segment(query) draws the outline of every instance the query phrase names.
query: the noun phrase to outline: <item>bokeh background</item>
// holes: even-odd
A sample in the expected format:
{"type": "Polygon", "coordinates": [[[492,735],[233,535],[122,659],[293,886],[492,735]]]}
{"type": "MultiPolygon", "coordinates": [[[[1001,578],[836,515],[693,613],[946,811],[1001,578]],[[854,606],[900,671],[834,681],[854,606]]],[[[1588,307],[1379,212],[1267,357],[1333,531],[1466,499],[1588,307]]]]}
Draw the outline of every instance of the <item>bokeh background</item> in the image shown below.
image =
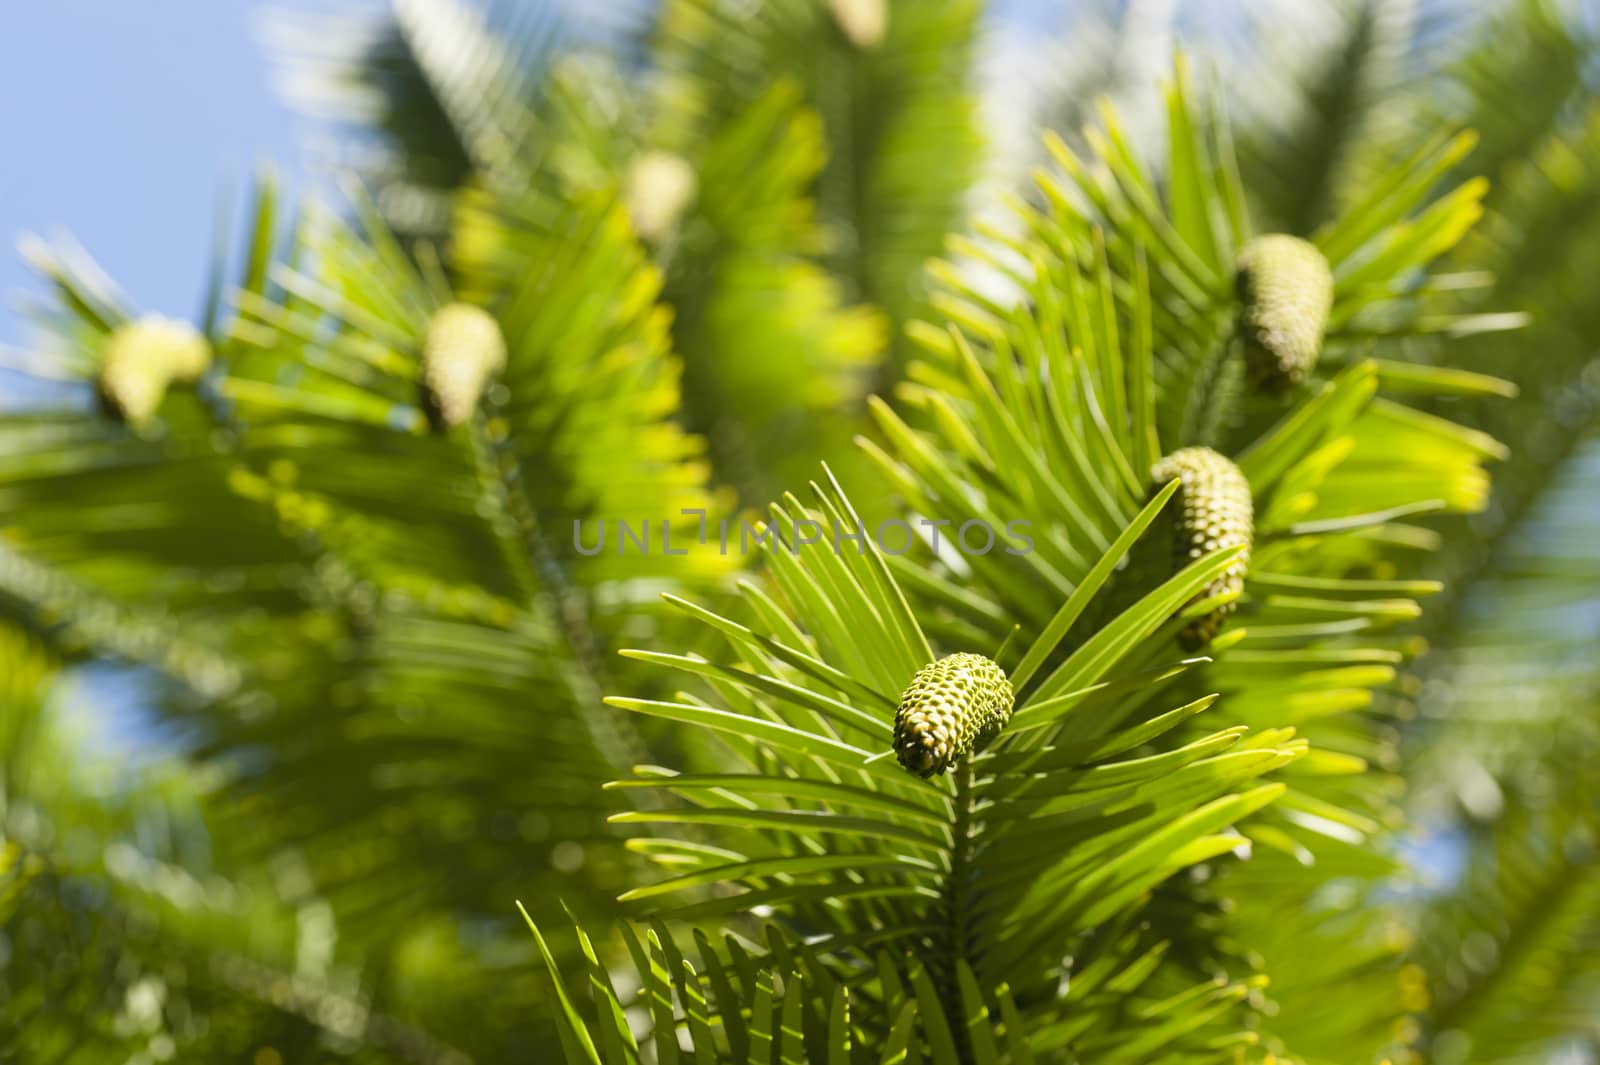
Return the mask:
{"type": "MultiPolygon", "coordinates": [[[[0,40],[0,93],[10,103],[0,111],[0,134],[9,145],[30,145],[39,157],[37,165],[8,167],[0,203],[0,234],[71,232],[141,304],[187,314],[202,287],[206,252],[213,238],[213,215],[204,208],[221,206],[232,182],[268,161],[299,187],[314,187],[337,149],[277,91],[269,46],[274,8],[247,0],[156,0],[134,7],[94,0],[63,0],[59,3],[19,5],[7,12],[0,40]]],[[[999,0],[989,16],[997,50],[1026,49],[1036,33],[1095,5],[1036,0],[999,0]]],[[[9,254],[0,261],[0,292],[11,294],[34,286],[22,259],[9,254]]],[[[0,343],[21,341],[22,322],[9,299],[0,314],[0,343]]],[[[1216,4],[1204,19],[1237,19],[1233,4],[1216,4]]],[[[569,17],[604,5],[568,0],[569,17]]],[[[379,6],[354,0],[342,10],[372,10],[379,6]]],[[[640,6],[621,0],[619,9],[640,6]]]]}

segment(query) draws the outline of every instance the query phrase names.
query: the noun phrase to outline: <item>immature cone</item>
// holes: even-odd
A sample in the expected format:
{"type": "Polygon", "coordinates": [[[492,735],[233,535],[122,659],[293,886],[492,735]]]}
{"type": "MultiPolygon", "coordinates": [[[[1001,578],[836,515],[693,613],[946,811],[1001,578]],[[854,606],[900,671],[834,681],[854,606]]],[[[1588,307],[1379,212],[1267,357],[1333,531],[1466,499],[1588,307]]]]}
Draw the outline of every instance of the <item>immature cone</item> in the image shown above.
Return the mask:
{"type": "Polygon", "coordinates": [[[694,198],[697,190],[697,177],[692,166],[680,156],[666,151],[647,151],[636,157],[630,167],[626,190],[627,209],[636,234],[643,240],[654,242],[671,231],[694,198]]]}
{"type": "Polygon", "coordinates": [[[106,343],[98,379],[99,392],[108,408],[129,425],[139,426],[148,421],[159,407],[171,383],[197,379],[210,364],[212,355],[209,342],[187,323],[154,314],[119,326],[106,343]]]}
{"type": "Polygon", "coordinates": [[[828,0],[828,4],[838,28],[846,39],[857,49],[866,50],[874,48],[881,43],[887,32],[889,15],[888,6],[889,0],[828,0]]]}
{"type": "Polygon", "coordinates": [[[970,753],[997,733],[1011,717],[1015,694],[1005,673],[995,662],[979,654],[956,653],[922,667],[903,694],[895,718],[894,748],[900,764],[923,778],[946,771],[955,760],[970,753]]]}
{"type": "MultiPolygon", "coordinates": [[[[1196,597],[1196,601],[1242,590],[1248,567],[1249,550],[1253,536],[1253,508],[1249,483],[1232,461],[1207,447],[1184,448],[1161,459],[1152,470],[1152,479],[1157,489],[1176,478],[1180,481],[1176,502],[1178,510],[1175,526],[1173,567],[1174,573],[1212,551],[1244,544],[1246,551],[1196,597]]],[[[1191,649],[1203,646],[1216,636],[1235,604],[1230,602],[1193,621],[1179,637],[1191,649]]]]}
{"type": "Polygon", "coordinates": [[[1258,237],[1246,245],[1238,258],[1236,280],[1238,295],[1242,303],[1241,326],[1245,344],[1245,359],[1250,378],[1259,387],[1280,390],[1302,382],[1314,367],[1319,356],[1332,303],[1333,281],[1327,260],[1313,244],[1293,236],[1275,234],[1258,237]]]}
{"type": "Polygon", "coordinates": [[[428,326],[422,352],[422,377],[425,403],[437,425],[447,429],[460,425],[471,416],[478,404],[491,375],[504,367],[506,356],[505,340],[496,321],[489,313],[473,305],[458,302],[445,305],[434,314],[428,326]]]}

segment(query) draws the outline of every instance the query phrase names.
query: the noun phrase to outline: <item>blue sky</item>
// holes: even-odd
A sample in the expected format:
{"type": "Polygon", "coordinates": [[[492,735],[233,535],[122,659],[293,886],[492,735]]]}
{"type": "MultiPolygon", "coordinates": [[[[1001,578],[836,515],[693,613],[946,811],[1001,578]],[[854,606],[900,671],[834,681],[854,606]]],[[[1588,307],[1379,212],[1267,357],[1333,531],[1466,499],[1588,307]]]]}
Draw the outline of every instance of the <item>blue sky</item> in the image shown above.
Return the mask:
{"type": "Polygon", "coordinates": [[[16,291],[37,286],[13,250],[16,237],[27,229],[45,236],[70,231],[142,307],[184,317],[195,313],[202,287],[216,206],[228,176],[239,186],[257,162],[270,159],[292,174],[298,153],[296,122],[271,91],[268,65],[252,34],[253,0],[19,0],[0,11],[0,292],[0,345],[22,341],[22,323],[14,308],[16,291]]]}

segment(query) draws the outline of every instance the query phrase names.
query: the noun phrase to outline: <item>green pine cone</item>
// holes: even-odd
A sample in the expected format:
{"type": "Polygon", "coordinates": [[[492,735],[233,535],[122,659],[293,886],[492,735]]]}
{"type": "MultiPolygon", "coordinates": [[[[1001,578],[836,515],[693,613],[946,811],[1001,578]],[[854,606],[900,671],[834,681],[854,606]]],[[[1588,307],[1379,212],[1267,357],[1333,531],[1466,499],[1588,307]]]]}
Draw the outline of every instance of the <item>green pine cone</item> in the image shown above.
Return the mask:
{"type": "MultiPolygon", "coordinates": [[[[1179,482],[1173,551],[1173,572],[1179,571],[1206,554],[1222,548],[1245,545],[1245,553],[1197,596],[1195,601],[1242,590],[1248,568],[1249,550],[1253,537],[1253,508],[1250,486],[1238,467],[1224,456],[1206,447],[1184,448],[1160,459],[1151,472],[1155,490],[1176,478],[1179,482]]],[[[1215,637],[1236,605],[1230,602],[1193,621],[1179,636],[1185,646],[1192,649],[1203,646],[1215,637]]]]}
{"type": "Polygon", "coordinates": [[[505,365],[506,345],[497,322],[487,311],[469,304],[457,302],[445,305],[436,312],[429,323],[422,351],[422,378],[425,406],[437,426],[448,430],[465,422],[476,409],[491,376],[505,365]]]}
{"type": "Polygon", "coordinates": [[[1332,302],[1333,281],[1327,260],[1315,246],[1297,237],[1273,233],[1250,241],[1238,257],[1236,283],[1241,304],[1241,330],[1244,340],[1246,365],[1251,379],[1259,387],[1278,391],[1298,384],[1310,374],[1320,354],[1332,302]]]}
{"type": "Polygon", "coordinates": [[[197,379],[211,363],[212,353],[209,343],[190,324],[156,315],[151,315],[119,326],[106,343],[97,382],[100,395],[107,408],[124,422],[136,426],[146,423],[159,407],[171,383],[197,379]]]}
{"type": "Polygon", "coordinates": [[[903,694],[895,717],[894,748],[900,764],[923,778],[948,770],[952,763],[995,736],[1011,717],[1015,692],[1003,670],[991,659],[974,653],[956,653],[921,668],[903,694]]]}

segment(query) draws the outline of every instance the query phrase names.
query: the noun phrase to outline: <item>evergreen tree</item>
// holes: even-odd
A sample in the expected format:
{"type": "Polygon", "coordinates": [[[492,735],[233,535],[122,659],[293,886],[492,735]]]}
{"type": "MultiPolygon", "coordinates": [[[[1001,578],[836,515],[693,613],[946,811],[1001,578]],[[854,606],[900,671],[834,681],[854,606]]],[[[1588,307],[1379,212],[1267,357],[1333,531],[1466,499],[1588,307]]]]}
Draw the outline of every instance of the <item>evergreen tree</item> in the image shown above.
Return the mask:
{"type": "MultiPolygon", "coordinates": [[[[134,308],[76,247],[24,242],[50,294],[31,307],[35,335],[6,362],[39,396],[0,423],[0,1061],[502,1062],[811,1062],[1515,1062],[1600,1044],[1600,797],[1586,779],[1595,751],[1595,307],[1586,290],[1600,212],[1600,156],[1585,26],[1547,0],[1512,0],[1484,16],[1390,0],[1331,5],[1312,52],[1200,39],[1161,86],[1152,131],[1101,105],[1084,128],[1037,131],[1041,166],[989,207],[975,73],[983,11],[969,0],[666,0],[589,14],[448,0],[400,0],[378,13],[283,16],[271,34],[294,98],[350,148],[342,196],[292,205],[266,173],[220,236],[209,290],[192,322],[134,308]],[[134,704],[147,735],[133,755],[102,735],[117,693],[134,704]]],[[[1031,90],[1030,115],[1083,115],[1094,86],[1127,90],[1099,55],[1031,90]]],[[[1167,36],[1124,12],[1118,54],[1167,36]]]]}

